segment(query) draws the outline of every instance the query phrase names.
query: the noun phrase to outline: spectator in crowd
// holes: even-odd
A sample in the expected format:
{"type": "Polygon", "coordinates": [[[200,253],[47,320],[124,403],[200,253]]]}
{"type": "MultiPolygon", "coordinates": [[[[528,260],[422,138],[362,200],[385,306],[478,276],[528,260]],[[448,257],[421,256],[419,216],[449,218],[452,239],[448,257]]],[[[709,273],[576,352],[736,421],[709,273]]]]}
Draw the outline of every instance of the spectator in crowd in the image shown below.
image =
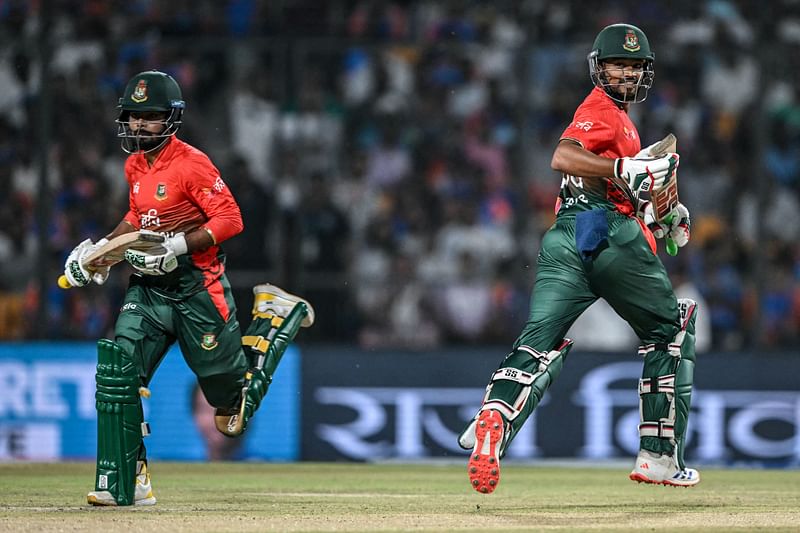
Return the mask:
{"type": "MultiPolygon", "coordinates": [[[[642,0],[634,6],[609,0],[588,4],[584,1],[467,3],[422,0],[411,2],[207,2],[197,11],[181,3],[162,9],[154,2],[134,0],[115,10],[102,3],[58,7],[51,36],[55,51],[47,84],[41,84],[38,60],[19,44],[34,40],[42,14],[36,3],[12,2],[0,11],[0,25],[9,44],[0,56],[0,158],[5,202],[0,207],[0,297],[16,304],[5,306],[3,335],[27,338],[44,335],[91,339],[111,327],[113,294],[63,293],[38,285],[37,267],[50,271],[63,260],[76,236],[95,233],[127,202],[121,157],[107,134],[103,110],[112,107],[123,83],[134,73],[157,66],[175,76],[199,111],[183,127],[188,141],[207,147],[219,161],[228,161],[226,179],[238,174],[247,230],[238,244],[231,242],[231,262],[252,273],[270,269],[278,277],[332,291],[314,304],[333,309],[337,302],[355,302],[349,330],[322,317],[314,340],[375,339],[406,338],[411,310],[423,305],[416,290],[457,293],[466,256],[496,305],[516,307],[519,294],[527,294],[541,234],[553,221],[551,196],[559,178],[549,168],[550,154],[569,114],[587,89],[584,69],[576,59],[602,26],[627,18],[652,28],[666,53],[659,56],[660,78],[636,120],[643,138],[656,139],[673,130],[679,137],[681,196],[693,213],[694,241],[680,260],[681,274],[708,303],[713,349],[743,349],[754,344],[780,350],[796,343],[800,248],[800,97],[797,80],[800,19],[792,2],[777,2],[771,16],[757,3],[710,0],[670,3],[642,0]],[[46,162],[38,145],[40,108],[52,110],[46,162]],[[269,215],[288,237],[263,233],[269,215]],[[47,325],[28,319],[41,301],[47,325]],[[39,165],[48,169],[48,183],[40,190],[39,165]],[[50,208],[36,212],[41,200],[50,208]],[[38,265],[43,256],[53,265],[38,265]]],[[[499,340],[507,323],[485,315],[479,335],[453,334],[444,307],[431,307],[429,344],[499,340]]],[[[108,280],[113,292],[127,273],[122,267],[108,280]]]]}

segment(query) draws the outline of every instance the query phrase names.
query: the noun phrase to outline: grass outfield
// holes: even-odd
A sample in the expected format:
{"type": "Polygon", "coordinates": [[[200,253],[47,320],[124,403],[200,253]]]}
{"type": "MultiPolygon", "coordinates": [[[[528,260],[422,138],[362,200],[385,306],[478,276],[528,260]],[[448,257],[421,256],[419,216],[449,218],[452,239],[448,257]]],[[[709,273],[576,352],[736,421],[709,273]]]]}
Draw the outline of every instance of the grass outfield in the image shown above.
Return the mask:
{"type": "Polygon", "coordinates": [[[91,508],[85,504],[85,493],[92,488],[94,464],[72,463],[64,464],[0,464],[0,531],[135,531],[143,533],[166,531],[451,531],[583,531],[640,529],[650,531],[800,531],[800,471],[704,469],[702,484],[692,489],[641,485],[628,480],[626,469],[590,468],[564,468],[506,465],[498,490],[492,495],[480,495],[470,488],[463,465],[382,465],[338,464],[156,463],[152,465],[154,491],[159,502],[155,507],[91,508]]]}

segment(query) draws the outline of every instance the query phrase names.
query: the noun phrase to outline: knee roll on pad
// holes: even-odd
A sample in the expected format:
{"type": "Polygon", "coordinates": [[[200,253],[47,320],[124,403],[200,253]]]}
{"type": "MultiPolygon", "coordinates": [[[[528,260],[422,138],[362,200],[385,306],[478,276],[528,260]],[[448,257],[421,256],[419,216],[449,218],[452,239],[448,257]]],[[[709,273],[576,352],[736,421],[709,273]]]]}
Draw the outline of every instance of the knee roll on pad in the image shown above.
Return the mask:
{"type": "Polygon", "coordinates": [[[98,360],[96,372],[96,405],[98,425],[97,463],[95,491],[109,491],[115,499],[118,505],[133,505],[137,462],[142,444],[142,437],[149,434],[149,427],[144,421],[140,394],[149,396],[149,392],[141,386],[138,370],[131,355],[116,343],[102,338],[98,343],[98,360]]]}
{"type": "Polygon", "coordinates": [[[683,454],[691,398],[695,360],[695,325],[697,306],[693,300],[681,298],[678,302],[681,327],[672,342],[667,345],[648,345],[640,347],[639,352],[645,359],[642,378],[639,383],[640,407],[640,420],[639,431],[642,448],[658,453],[676,454],[678,465],[684,469],[683,454]]]}

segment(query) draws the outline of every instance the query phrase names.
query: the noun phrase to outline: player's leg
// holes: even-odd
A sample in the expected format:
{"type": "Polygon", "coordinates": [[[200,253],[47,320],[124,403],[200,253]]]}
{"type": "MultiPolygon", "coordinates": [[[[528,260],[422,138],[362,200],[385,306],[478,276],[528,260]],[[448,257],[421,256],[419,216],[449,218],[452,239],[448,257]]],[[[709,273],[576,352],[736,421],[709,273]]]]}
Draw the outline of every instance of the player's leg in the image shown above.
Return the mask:
{"type": "MultiPolygon", "coordinates": [[[[240,337],[238,325],[233,312],[227,322],[223,322],[215,312],[215,303],[208,300],[203,293],[184,304],[193,307],[195,316],[217,317],[217,323],[209,323],[204,330],[216,332],[201,334],[196,323],[188,324],[181,331],[181,345],[186,353],[192,353],[190,365],[198,376],[198,380],[209,403],[216,408],[215,425],[220,432],[233,437],[242,433],[266,394],[276,369],[285,351],[301,327],[307,327],[314,323],[314,312],[309,303],[272,285],[265,284],[254,287],[253,319],[245,335],[240,337]],[[194,330],[196,335],[205,335],[207,339],[213,337],[213,347],[191,345],[192,335],[185,333],[194,330]]],[[[223,279],[224,293],[228,308],[236,310],[227,281],[223,279]]]]}
{"type": "Polygon", "coordinates": [[[149,396],[147,385],[173,339],[161,326],[168,321],[169,309],[163,302],[140,286],[132,285],[127,294],[116,324],[114,341],[104,339],[98,342],[97,387],[98,437],[95,489],[87,497],[89,504],[106,506],[127,505],[151,505],[157,503],[152,491],[146,456],[146,452],[142,439],[149,434],[149,427],[143,418],[141,396],[149,396]]]}
{"type": "Polygon", "coordinates": [[[661,346],[650,344],[639,348],[645,360],[643,375],[639,385],[641,419],[640,428],[640,450],[630,477],[634,481],[677,486],[693,486],[700,482],[699,471],[685,466],[684,451],[688,419],[690,411],[694,369],[696,361],[695,344],[695,322],[697,314],[697,304],[691,299],[679,299],[678,304],[681,320],[681,328],[665,351],[661,346]]]}
{"type": "Polygon", "coordinates": [[[564,336],[572,324],[583,311],[596,300],[586,282],[582,263],[575,250],[574,226],[569,223],[559,223],[545,235],[539,259],[529,318],[511,353],[507,355],[490,379],[483,402],[476,416],[459,437],[459,444],[466,449],[472,449],[468,465],[471,486],[480,492],[491,493],[499,482],[500,469],[499,462],[509,444],[541,400],[546,391],[559,375],[572,342],[564,336]]]}
{"type": "Polygon", "coordinates": [[[635,221],[621,218],[612,223],[609,253],[604,253],[597,261],[591,277],[593,287],[633,328],[642,343],[639,352],[644,358],[644,367],[639,387],[640,401],[640,453],[630,478],[642,481],[687,486],[699,482],[699,473],[684,466],[682,456],[690,404],[695,359],[694,340],[694,325],[696,307],[692,301],[683,301],[678,305],[665,269],[660,260],[649,249],[635,221]]]}

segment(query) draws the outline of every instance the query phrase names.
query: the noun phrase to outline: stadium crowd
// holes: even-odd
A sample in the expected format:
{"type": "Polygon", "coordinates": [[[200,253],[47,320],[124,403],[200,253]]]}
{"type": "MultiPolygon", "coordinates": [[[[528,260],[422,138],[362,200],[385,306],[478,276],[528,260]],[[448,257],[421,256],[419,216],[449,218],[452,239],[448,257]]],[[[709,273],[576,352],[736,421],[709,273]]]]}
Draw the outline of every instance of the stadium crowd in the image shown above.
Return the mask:
{"type": "MultiPolygon", "coordinates": [[[[40,288],[35,273],[43,269],[54,282],[70,249],[88,235],[96,240],[115,226],[126,208],[126,186],[114,120],[116,102],[128,77],[153,67],[174,75],[188,103],[180,136],[211,154],[242,207],[246,231],[224,245],[241,312],[250,308],[249,286],[267,278],[309,298],[320,316],[308,338],[322,342],[357,342],[366,347],[428,348],[446,343],[511,342],[525,320],[540,236],[551,223],[560,178],[549,166],[552,151],[572,112],[591,87],[584,59],[599,28],[623,20],[644,28],[656,54],[656,80],[647,102],[631,109],[645,145],[674,130],[679,140],[681,197],[693,215],[692,243],[676,257],[663,256],[679,293],[701,299],[712,349],[788,348],[800,341],[800,67],[800,3],[785,0],[764,11],[758,3],[728,0],[662,2],[654,1],[355,1],[267,0],[83,1],[55,0],[48,36],[52,44],[52,67],[41,69],[39,35],[44,19],[33,1],[0,2],[0,151],[3,195],[0,218],[0,338],[98,338],[109,332],[128,269],[118,267],[105,287],[61,292],[54,283],[40,288]],[[49,109],[48,186],[41,191],[38,143],[44,109],[49,109]],[[42,96],[41,73],[48,72],[49,106],[42,96]],[[44,325],[34,319],[40,303],[47,312],[44,325]],[[45,242],[40,242],[40,224],[47,224],[45,242]]],[[[607,309],[597,306],[576,326],[587,347],[621,350],[633,342],[628,331],[612,335],[607,309]]]]}

